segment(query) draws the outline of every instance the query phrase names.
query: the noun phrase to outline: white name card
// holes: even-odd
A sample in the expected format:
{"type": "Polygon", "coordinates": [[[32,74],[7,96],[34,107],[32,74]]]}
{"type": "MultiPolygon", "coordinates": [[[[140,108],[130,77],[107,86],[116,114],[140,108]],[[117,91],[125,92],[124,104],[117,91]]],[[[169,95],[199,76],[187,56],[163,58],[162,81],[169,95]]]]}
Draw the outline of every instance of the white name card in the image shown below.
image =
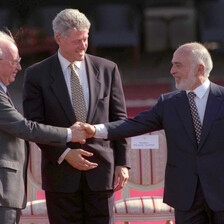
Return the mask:
{"type": "Polygon", "coordinates": [[[154,135],[144,134],[145,135],[134,136],[136,137],[131,137],[131,148],[134,149],[159,149],[159,137],[158,135],[154,135]]]}

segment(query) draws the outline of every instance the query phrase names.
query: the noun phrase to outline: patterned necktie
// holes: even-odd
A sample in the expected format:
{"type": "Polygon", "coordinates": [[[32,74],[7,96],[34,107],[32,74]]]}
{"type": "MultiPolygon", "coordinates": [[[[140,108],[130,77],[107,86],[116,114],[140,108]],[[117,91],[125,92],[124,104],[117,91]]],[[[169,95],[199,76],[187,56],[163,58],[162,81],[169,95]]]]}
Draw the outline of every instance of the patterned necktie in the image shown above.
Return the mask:
{"type": "Polygon", "coordinates": [[[71,89],[72,97],[73,107],[77,121],[86,122],[87,112],[84,96],[82,87],[79,76],[76,71],[73,63],[68,66],[71,68],[71,82],[70,80],[71,85],[71,89]]]}
{"type": "Polygon", "coordinates": [[[194,99],[196,96],[197,95],[193,92],[189,92],[188,95],[190,105],[191,113],[193,121],[195,132],[198,145],[200,143],[201,129],[202,129],[200,120],[198,112],[194,99]]]}

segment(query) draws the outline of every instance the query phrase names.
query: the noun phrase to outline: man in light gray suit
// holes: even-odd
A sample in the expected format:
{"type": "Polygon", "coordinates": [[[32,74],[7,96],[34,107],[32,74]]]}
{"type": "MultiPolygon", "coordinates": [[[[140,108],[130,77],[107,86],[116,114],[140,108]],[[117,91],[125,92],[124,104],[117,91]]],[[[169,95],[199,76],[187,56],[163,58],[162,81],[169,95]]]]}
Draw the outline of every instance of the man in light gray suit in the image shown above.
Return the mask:
{"type": "MultiPolygon", "coordinates": [[[[7,86],[14,81],[17,73],[21,69],[20,60],[18,49],[13,38],[5,32],[0,31],[0,224],[15,224],[19,223],[20,214],[20,210],[26,206],[26,184],[28,152],[26,148],[25,141],[23,139],[40,143],[52,145],[59,147],[65,147],[68,141],[84,143],[85,133],[78,134],[77,130],[78,126],[75,124],[69,128],[61,128],[43,125],[38,123],[26,120],[14,107],[10,98],[7,94],[7,86]]],[[[97,163],[91,163],[86,160],[85,167],[86,170],[92,169],[96,167],[97,163]]],[[[91,157],[92,153],[85,152],[91,157]]]]}

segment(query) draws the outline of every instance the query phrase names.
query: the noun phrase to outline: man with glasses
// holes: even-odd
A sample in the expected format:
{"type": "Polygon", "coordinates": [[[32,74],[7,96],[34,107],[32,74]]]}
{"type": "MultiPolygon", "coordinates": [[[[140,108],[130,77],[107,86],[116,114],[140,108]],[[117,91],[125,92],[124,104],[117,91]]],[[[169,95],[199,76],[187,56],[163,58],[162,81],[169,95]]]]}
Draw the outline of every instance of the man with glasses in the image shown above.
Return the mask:
{"type": "MultiPolygon", "coordinates": [[[[26,120],[14,107],[10,97],[7,96],[7,88],[15,79],[17,72],[22,69],[20,63],[21,59],[19,56],[18,49],[13,38],[9,35],[1,31],[0,32],[0,224],[19,224],[20,210],[26,206],[26,180],[28,153],[25,143],[22,139],[60,147],[65,147],[68,141],[85,143],[85,136],[83,132],[80,136],[76,129],[77,128],[76,124],[69,128],[60,128],[43,125],[38,123],[26,120]]],[[[95,168],[98,164],[87,161],[86,165],[86,169],[90,169],[95,168]]],[[[87,155],[92,156],[92,152],[87,155]]]]}
{"type": "Polygon", "coordinates": [[[0,60],[5,61],[9,61],[7,62],[11,63],[12,66],[16,68],[20,65],[21,61],[21,57],[17,58],[19,59],[14,60],[0,59],[0,60]]]}

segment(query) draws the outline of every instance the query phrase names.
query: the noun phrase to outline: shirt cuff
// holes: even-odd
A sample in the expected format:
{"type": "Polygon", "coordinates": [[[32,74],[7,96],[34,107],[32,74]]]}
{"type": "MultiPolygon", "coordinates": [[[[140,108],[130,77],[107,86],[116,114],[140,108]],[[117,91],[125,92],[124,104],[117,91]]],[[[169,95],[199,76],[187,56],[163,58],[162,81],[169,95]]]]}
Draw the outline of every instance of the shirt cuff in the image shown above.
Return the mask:
{"type": "Polygon", "coordinates": [[[97,124],[99,125],[94,125],[96,130],[94,137],[97,138],[102,138],[107,139],[108,135],[108,131],[105,125],[103,124],[97,124]]]}
{"type": "Polygon", "coordinates": [[[72,138],[72,130],[69,128],[67,128],[67,142],[70,142],[72,138]]]}
{"type": "Polygon", "coordinates": [[[57,161],[59,165],[60,164],[64,161],[64,159],[67,154],[71,149],[69,148],[67,148],[59,158],[57,161]]]}

